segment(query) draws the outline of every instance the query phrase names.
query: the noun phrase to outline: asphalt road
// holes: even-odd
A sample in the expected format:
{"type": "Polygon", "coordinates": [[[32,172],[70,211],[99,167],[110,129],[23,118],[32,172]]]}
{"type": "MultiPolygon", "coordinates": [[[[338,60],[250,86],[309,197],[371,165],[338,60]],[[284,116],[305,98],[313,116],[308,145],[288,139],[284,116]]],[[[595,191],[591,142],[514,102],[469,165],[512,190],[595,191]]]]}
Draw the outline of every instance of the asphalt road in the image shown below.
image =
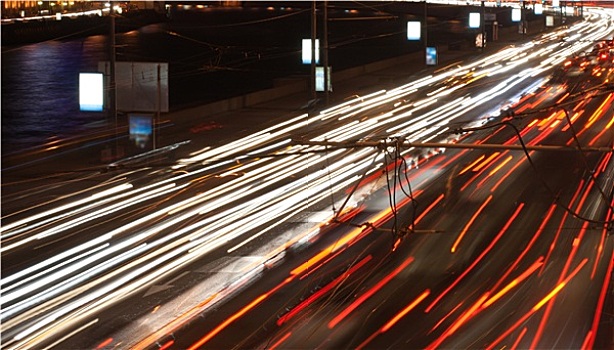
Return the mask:
{"type": "Polygon", "coordinates": [[[613,94],[603,83],[612,75],[611,62],[593,64],[578,75],[554,74],[571,54],[591,47],[586,41],[561,42],[558,36],[578,33],[591,41],[612,36],[611,24],[594,18],[562,33],[547,34],[530,43],[507,48],[482,59],[461,63],[425,77],[416,77],[400,87],[355,98],[315,115],[302,115],[223,145],[195,152],[170,165],[87,174],[11,196],[7,203],[17,209],[2,221],[2,299],[3,345],[7,348],[33,347],[82,348],[157,348],[202,348],[475,347],[577,347],[594,344],[612,267],[612,241],[604,222],[612,220],[612,153],[532,152],[530,160],[522,151],[410,149],[394,143],[400,140],[518,145],[518,137],[506,121],[517,127],[526,145],[574,145],[574,136],[561,109],[542,109],[554,105],[567,107],[580,144],[589,147],[608,147],[612,141],[613,94]],[[388,136],[380,147],[329,148],[295,140],[342,142],[381,139],[388,136]],[[513,109],[515,119],[500,111],[513,109]]]}

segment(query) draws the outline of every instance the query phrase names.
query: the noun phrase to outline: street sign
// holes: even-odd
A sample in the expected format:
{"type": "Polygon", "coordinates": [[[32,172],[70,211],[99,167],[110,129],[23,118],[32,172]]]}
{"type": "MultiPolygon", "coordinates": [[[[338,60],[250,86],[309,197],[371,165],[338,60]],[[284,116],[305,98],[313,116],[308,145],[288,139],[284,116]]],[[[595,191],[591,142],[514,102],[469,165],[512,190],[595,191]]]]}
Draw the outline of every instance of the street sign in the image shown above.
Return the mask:
{"type": "Polygon", "coordinates": [[[427,47],[426,50],[426,65],[437,65],[437,59],[438,59],[437,55],[437,51],[436,47],[427,47]]]}

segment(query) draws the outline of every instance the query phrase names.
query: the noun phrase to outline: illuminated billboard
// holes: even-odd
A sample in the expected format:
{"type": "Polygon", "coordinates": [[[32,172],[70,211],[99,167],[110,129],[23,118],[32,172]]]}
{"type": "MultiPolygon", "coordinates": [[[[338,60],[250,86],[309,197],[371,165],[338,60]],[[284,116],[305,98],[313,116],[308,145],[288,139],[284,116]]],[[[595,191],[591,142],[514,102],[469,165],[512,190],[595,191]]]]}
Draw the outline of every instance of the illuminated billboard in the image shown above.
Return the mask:
{"type": "Polygon", "coordinates": [[[408,21],[407,24],[407,40],[420,40],[421,38],[421,22],[419,21],[408,21]]]}
{"type": "MultiPolygon", "coordinates": [[[[116,96],[116,107],[118,111],[143,112],[168,112],[169,108],[168,63],[144,62],[116,62],[115,66],[116,96]]],[[[105,73],[109,78],[111,69],[108,61],[104,62],[99,62],[99,71],[105,73]]]]}
{"type": "MultiPolygon", "coordinates": [[[[302,63],[305,64],[311,64],[312,50],[311,39],[303,39],[302,42],[302,63]]],[[[319,65],[319,50],[320,48],[319,43],[319,39],[315,39],[315,63],[319,65]]]]}
{"type": "Polygon", "coordinates": [[[79,103],[81,111],[103,111],[103,73],[79,73],[79,103]]]}
{"type": "Polygon", "coordinates": [[[543,13],[543,5],[541,3],[538,3],[534,4],[534,14],[537,15],[542,15],[543,13]]]}
{"type": "Polygon", "coordinates": [[[473,12],[469,13],[469,28],[480,28],[481,20],[481,18],[480,13],[476,12],[473,12]]]}
{"type": "Polygon", "coordinates": [[[130,139],[139,149],[151,148],[151,144],[153,129],[153,116],[146,114],[129,114],[129,131],[130,139]]]}
{"type": "Polygon", "coordinates": [[[329,92],[332,91],[331,77],[330,73],[331,71],[331,67],[328,67],[327,71],[325,68],[326,67],[318,66],[315,71],[315,90],[319,92],[322,92],[326,91],[325,88],[325,70],[326,72],[326,80],[329,92]]]}
{"type": "Polygon", "coordinates": [[[514,22],[520,22],[522,17],[521,10],[520,8],[513,8],[511,14],[511,20],[514,22]]]}

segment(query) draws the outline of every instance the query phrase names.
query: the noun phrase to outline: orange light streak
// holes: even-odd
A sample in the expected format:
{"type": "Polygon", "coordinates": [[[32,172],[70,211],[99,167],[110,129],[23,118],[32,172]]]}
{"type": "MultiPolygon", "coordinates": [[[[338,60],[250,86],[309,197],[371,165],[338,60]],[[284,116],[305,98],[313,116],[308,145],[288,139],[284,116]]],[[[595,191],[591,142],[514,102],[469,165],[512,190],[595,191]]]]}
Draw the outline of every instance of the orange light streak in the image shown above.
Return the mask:
{"type": "Polygon", "coordinates": [[[605,171],[612,157],[612,153],[607,153],[604,158],[601,164],[597,168],[597,174],[599,174],[605,171]]]}
{"type": "Polygon", "coordinates": [[[509,275],[517,266],[524,257],[532,247],[539,237],[543,231],[547,223],[550,219],[554,212],[557,206],[556,204],[552,204],[550,208],[544,219],[541,224],[536,233],[531,240],[524,249],[514,262],[503,275],[491,290],[497,290],[498,288],[505,280],[509,275]]]}
{"type": "Polygon", "coordinates": [[[338,285],[340,283],[344,281],[352,274],[371,260],[372,256],[369,255],[353,266],[344,273],[339,276],[322,288],[313,294],[277,320],[277,325],[280,326],[296,315],[306,307],[338,285]]]}
{"type": "Polygon", "coordinates": [[[446,339],[465,323],[473,316],[483,302],[488,296],[488,293],[486,293],[466,311],[462,314],[460,318],[455,321],[443,334],[432,343],[425,348],[428,350],[433,350],[438,349],[441,344],[446,339]]]}
{"type": "Polygon", "coordinates": [[[463,191],[472,183],[483,174],[486,169],[485,166],[482,170],[482,167],[488,163],[493,157],[499,155],[500,152],[495,152],[495,153],[476,168],[472,171],[477,172],[477,173],[461,187],[460,191],[463,191]]]}
{"type": "Polygon", "coordinates": [[[414,260],[414,257],[409,257],[400,265],[384,278],[366,292],[363,294],[352,303],[328,323],[328,328],[331,329],[333,328],[348,315],[353,311],[361,304],[389,282],[414,260]]]}
{"type": "Polygon", "coordinates": [[[608,132],[610,128],[614,123],[614,116],[613,116],[610,122],[606,125],[604,129],[599,132],[589,143],[589,146],[594,146],[597,141],[607,132],[608,132]]]}
{"type": "Polygon", "coordinates": [[[444,194],[441,194],[438,198],[425,209],[418,217],[414,222],[416,225],[442,200],[443,200],[444,196],[444,194]]]}
{"type": "Polygon", "coordinates": [[[451,248],[451,253],[455,253],[456,250],[461,241],[473,223],[481,213],[486,206],[492,199],[492,193],[473,215],[469,221],[467,223],[459,235],[454,243],[451,248]]]}
{"type": "Polygon", "coordinates": [[[532,308],[533,311],[537,311],[557,294],[561,291],[560,290],[567,284],[565,282],[561,282],[545,297],[532,308]]]}
{"type": "Polygon", "coordinates": [[[593,336],[592,331],[593,330],[589,330],[582,345],[580,349],[585,350],[591,350],[591,349],[588,345],[588,343],[589,345],[593,336]]]}
{"type": "Polygon", "coordinates": [[[464,302],[462,301],[453,309],[436,324],[429,332],[429,334],[436,329],[459,308],[463,305],[464,302]]]}
{"type": "MultiPolygon", "coordinates": [[[[595,258],[593,269],[592,268],[590,279],[594,279],[599,261],[603,252],[603,251],[605,240],[607,233],[607,227],[604,227],[603,229],[595,258]]],[[[612,211],[610,207],[608,210],[608,215],[607,213],[606,218],[608,218],[612,217],[612,211]]]]}
{"type": "MultiPolygon", "coordinates": [[[[549,248],[549,250],[546,256],[544,264],[539,274],[540,275],[542,274],[545,267],[555,247],[559,237],[563,229],[566,219],[570,212],[565,211],[561,220],[558,228],[554,238],[549,248]]],[[[584,180],[580,178],[580,183],[570,201],[567,207],[571,207],[580,193],[581,189],[582,189],[584,184],[584,180]]]]}
{"type": "Polygon", "coordinates": [[[206,335],[194,344],[187,349],[190,350],[196,350],[198,349],[207,342],[224,329],[233,322],[255,307],[270,295],[266,293],[260,296],[254,300],[249,304],[227,319],[206,335]]]}
{"type": "Polygon", "coordinates": [[[534,96],[536,95],[532,93],[530,94],[528,94],[522,97],[515,106],[519,106],[534,96]]]}
{"type": "Polygon", "coordinates": [[[595,111],[591,116],[588,121],[584,128],[587,129],[603,114],[604,114],[611,104],[614,97],[614,94],[610,93],[602,103],[595,111]]]}
{"type": "MultiPolygon", "coordinates": [[[[604,308],[604,304],[606,296],[609,290],[609,284],[611,281],[612,272],[614,265],[614,260],[610,256],[610,261],[606,272],[604,276],[605,277],[603,282],[602,287],[599,298],[596,308],[591,331],[591,334],[597,334],[598,329],[601,318],[601,314],[604,308]]],[[[592,349],[594,344],[595,338],[594,336],[590,336],[590,341],[587,347],[588,349],[592,349]]]]}
{"type": "Polygon", "coordinates": [[[415,300],[386,324],[382,327],[372,334],[355,349],[358,350],[362,349],[375,338],[380,334],[384,333],[386,331],[391,327],[402,317],[417,305],[421,301],[428,296],[431,291],[427,289],[415,300]],[[401,316],[397,318],[400,314],[401,316]]]}
{"type": "Polygon", "coordinates": [[[490,172],[488,176],[492,176],[493,175],[497,172],[510,161],[514,158],[511,155],[507,157],[501,164],[496,167],[490,172]]]}
{"type": "Polygon", "coordinates": [[[538,119],[534,119],[532,122],[527,125],[527,128],[529,128],[535,125],[538,121],[538,119]]]}
{"type": "Polygon", "coordinates": [[[588,102],[591,97],[592,99],[593,94],[592,94],[585,99],[581,101],[573,108],[573,112],[577,112],[580,108],[584,107],[588,102]]]}
{"type": "MultiPolygon", "coordinates": [[[[344,236],[327,247],[319,253],[307,261],[291,271],[290,274],[293,276],[299,275],[321,261],[330,254],[342,248],[347,244],[350,245],[351,242],[362,234],[370,233],[372,230],[370,226],[368,227],[360,227],[354,229],[344,236]]],[[[381,220],[383,221],[392,214],[392,210],[389,208],[386,210],[382,211],[376,216],[372,218],[371,223],[375,226],[379,225],[381,220]]],[[[405,198],[399,202],[398,207],[402,207],[412,200],[409,198],[405,198]]]]}
{"type": "Polygon", "coordinates": [[[113,340],[113,338],[108,338],[97,346],[96,349],[101,349],[105,347],[110,344],[113,340]]]}
{"type": "Polygon", "coordinates": [[[540,257],[533,265],[519,276],[513,280],[506,286],[485,302],[482,306],[482,308],[487,308],[509,291],[514,287],[520,283],[534,272],[541,266],[543,265],[543,257],[540,257]]]}
{"type": "Polygon", "coordinates": [[[479,165],[472,170],[473,172],[477,172],[488,164],[500,154],[500,152],[495,152],[492,154],[485,160],[479,165]]]}
{"type": "Polygon", "coordinates": [[[556,116],[557,112],[553,112],[551,115],[546,118],[543,119],[536,125],[540,128],[549,123],[552,118],[556,116]]]}
{"type": "Polygon", "coordinates": [[[501,126],[487,136],[483,139],[477,142],[480,143],[485,142],[496,135],[497,134],[503,130],[506,129],[506,126],[502,125],[504,126],[501,126]]]}
{"type": "Polygon", "coordinates": [[[473,167],[483,159],[485,158],[485,155],[481,155],[481,156],[465,168],[457,175],[461,175],[466,172],[473,167]]]}
{"type": "Polygon", "coordinates": [[[494,349],[494,346],[510,335],[515,329],[524,324],[527,319],[529,318],[536,312],[546,303],[559,292],[580,270],[586,263],[589,259],[584,259],[564,281],[560,283],[544,298],[537,303],[532,309],[519,319],[518,319],[516,323],[509,328],[503,333],[493,342],[485,350],[490,350],[494,349]]]}
{"type": "Polygon", "coordinates": [[[257,306],[268,297],[273,294],[295,278],[291,276],[286,278],[283,282],[279,284],[268,292],[261,295],[245,306],[237,312],[228,318],[223,322],[202,338],[187,349],[189,350],[196,350],[198,349],[207,342],[235,321],[240,318],[252,309],[257,306]]]}
{"type": "MultiPolygon", "coordinates": [[[[508,173],[509,174],[511,174],[528,158],[524,157],[523,157],[516,163],[508,173]]],[[[504,176],[491,188],[491,193],[496,191],[496,189],[500,186],[503,181],[507,179],[507,178],[508,177],[504,176]]],[[[532,150],[530,153],[529,151],[529,155],[532,156],[533,152],[532,150]]]]}
{"type": "MultiPolygon", "coordinates": [[[[291,271],[289,274],[295,276],[300,274],[307,270],[312,266],[323,259],[327,256],[332,252],[333,247],[332,245],[327,247],[319,253],[317,254],[307,261],[291,271]]],[[[362,232],[362,228],[359,228],[352,230],[350,234],[357,232],[362,232]]]]}
{"type": "MultiPolygon", "coordinates": [[[[544,102],[547,99],[551,97],[552,96],[546,93],[542,93],[543,96],[541,97],[530,105],[532,106],[530,107],[534,108],[538,106],[544,102]]],[[[564,97],[563,100],[565,97],[564,95],[564,97]]]]}
{"type": "Polygon", "coordinates": [[[523,207],[524,207],[524,203],[520,203],[514,213],[507,222],[497,235],[491,242],[469,267],[447,288],[424,310],[428,313],[451,289],[452,289],[475,267],[494,246],[502,236],[507,230],[519,214],[523,207]]]}
{"type": "Polygon", "coordinates": [[[320,264],[312,268],[306,273],[300,276],[298,280],[303,280],[307,278],[318,271],[320,267],[324,266],[327,263],[336,257],[343,253],[343,249],[338,251],[332,254],[327,255],[323,261],[316,261],[320,264]]]}
{"type": "Polygon", "coordinates": [[[417,298],[389,321],[380,329],[380,332],[383,333],[390,329],[390,328],[410,311],[414,308],[431,293],[429,289],[427,289],[417,298]]]}
{"type": "Polygon", "coordinates": [[[522,106],[517,108],[515,108],[515,113],[521,113],[528,109],[532,108],[533,106],[533,104],[531,103],[527,103],[522,106]]]}
{"type": "Polygon", "coordinates": [[[169,341],[162,345],[159,349],[160,350],[165,350],[171,347],[175,342],[174,340],[169,340],[169,341]]]}
{"type": "MultiPolygon", "coordinates": [[[[586,231],[586,229],[588,226],[588,222],[584,222],[584,224],[580,232],[579,236],[575,238],[572,244],[572,249],[569,255],[565,265],[563,269],[559,278],[559,282],[563,281],[566,273],[569,268],[572,261],[575,256],[580,242],[582,237],[586,231]]],[[[541,320],[537,330],[534,338],[531,344],[531,348],[535,348],[539,342],[543,333],[554,304],[553,302],[550,302],[547,307],[541,320]]]]}
{"type": "MultiPolygon", "coordinates": [[[[581,110],[581,111],[574,113],[570,118],[570,120],[572,124],[577,120],[579,116],[583,114],[584,110],[581,110]]],[[[566,131],[571,127],[571,123],[570,125],[569,122],[562,128],[562,131],[566,131]]]]}
{"type": "Polygon", "coordinates": [[[527,327],[524,327],[523,329],[514,343],[511,348],[511,350],[516,350],[520,342],[524,336],[527,331],[527,327]]]}
{"type": "Polygon", "coordinates": [[[141,341],[132,348],[135,349],[143,349],[148,348],[152,344],[153,344],[165,334],[171,334],[173,329],[177,329],[188,320],[189,320],[190,316],[201,310],[201,308],[213,300],[218,297],[219,293],[215,293],[208,297],[196,306],[189,310],[184,313],[168,324],[161,328],[157,331],[151,334],[146,338],[141,341]]]}
{"type": "Polygon", "coordinates": [[[566,92],[560,99],[556,101],[556,104],[560,104],[561,103],[569,96],[570,96],[570,93],[568,92],[566,92]]]}
{"type": "Polygon", "coordinates": [[[463,149],[463,150],[449,160],[445,163],[441,165],[441,168],[445,169],[446,168],[453,162],[455,161],[469,151],[469,149],[463,149]]]}
{"type": "Polygon", "coordinates": [[[548,136],[549,136],[552,131],[553,130],[549,130],[547,131],[543,131],[537,136],[528,142],[525,143],[532,146],[535,145],[536,145],[548,136]]]}
{"type": "MultiPolygon", "coordinates": [[[[475,186],[479,188],[491,177],[504,166],[514,157],[512,156],[508,156],[505,160],[496,167],[475,186]]],[[[507,151],[506,151],[502,153],[502,156],[507,153],[509,152],[507,151]]],[[[498,160],[499,159],[495,160],[498,161],[498,160]]]]}
{"type": "Polygon", "coordinates": [[[286,334],[272,345],[268,348],[271,350],[273,350],[277,348],[282,343],[290,337],[291,333],[292,332],[287,332],[286,334]]]}

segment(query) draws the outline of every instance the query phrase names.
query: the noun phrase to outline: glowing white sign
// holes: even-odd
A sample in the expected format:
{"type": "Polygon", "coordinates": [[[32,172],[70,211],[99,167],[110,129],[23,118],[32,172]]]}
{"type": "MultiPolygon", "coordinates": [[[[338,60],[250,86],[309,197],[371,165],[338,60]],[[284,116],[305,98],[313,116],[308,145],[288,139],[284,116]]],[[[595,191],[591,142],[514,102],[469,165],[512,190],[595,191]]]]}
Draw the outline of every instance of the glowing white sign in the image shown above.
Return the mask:
{"type": "MultiPolygon", "coordinates": [[[[312,50],[311,43],[312,39],[303,39],[302,42],[302,63],[305,64],[311,64],[312,50]]],[[[319,39],[315,39],[315,63],[319,65],[319,39]]]]}
{"type": "Polygon", "coordinates": [[[480,13],[475,12],[471,12],[470,14],[469,12],[469,28],[480,28],[481,20],[481,18],[480,13]]]}
{"type": "Polygon", "coordinates": [[[103,73],[80,73],[79,78],[79,102],[81,111],[103,111],[103,73]]]}
{"type": "Polygon", "coordinates": [[[420,40],[421,38],[421,22],[419,21],[408,21],[407,24],[407,40],[420,40]]]}

